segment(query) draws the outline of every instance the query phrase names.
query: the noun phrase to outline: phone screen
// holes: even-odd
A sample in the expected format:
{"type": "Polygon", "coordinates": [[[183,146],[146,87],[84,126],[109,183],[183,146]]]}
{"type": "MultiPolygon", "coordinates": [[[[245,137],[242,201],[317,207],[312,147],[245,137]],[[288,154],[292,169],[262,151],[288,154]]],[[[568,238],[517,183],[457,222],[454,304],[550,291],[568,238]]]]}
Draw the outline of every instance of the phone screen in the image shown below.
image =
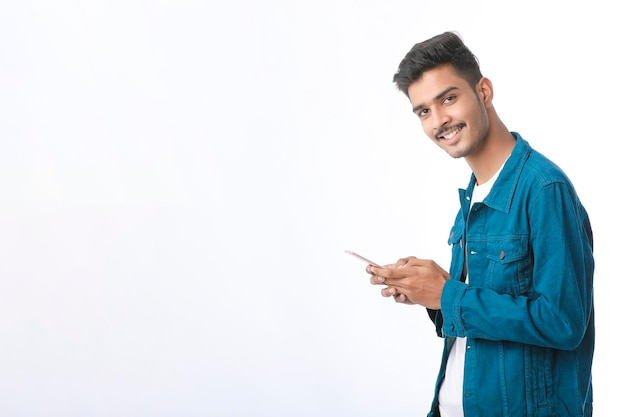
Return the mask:
{"type": "Polygon", "coordinates": [[[353,256],[369,264],[379,267],[382,267],[379,264],[372,261],[359,254],[349,250],[345,250],[344,252],[353,256]]]}

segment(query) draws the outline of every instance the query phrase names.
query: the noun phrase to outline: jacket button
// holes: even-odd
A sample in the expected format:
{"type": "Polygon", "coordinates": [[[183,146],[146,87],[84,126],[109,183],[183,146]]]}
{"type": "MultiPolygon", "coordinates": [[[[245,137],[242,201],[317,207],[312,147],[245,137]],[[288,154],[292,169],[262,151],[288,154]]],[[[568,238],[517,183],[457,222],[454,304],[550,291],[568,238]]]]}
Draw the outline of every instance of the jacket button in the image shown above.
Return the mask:
{"type": "Polygon", "coordinates": [[[502,261],[505,257],[505,252],[503,249],[500,253],[500,258],[502,261]]]}

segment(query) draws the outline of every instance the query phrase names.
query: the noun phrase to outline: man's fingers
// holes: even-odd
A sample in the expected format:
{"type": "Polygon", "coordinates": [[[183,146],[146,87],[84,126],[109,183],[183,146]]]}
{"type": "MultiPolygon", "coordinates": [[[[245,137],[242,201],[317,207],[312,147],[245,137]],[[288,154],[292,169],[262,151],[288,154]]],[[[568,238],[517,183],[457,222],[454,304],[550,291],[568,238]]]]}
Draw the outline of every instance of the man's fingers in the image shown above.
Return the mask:
{"type": "Polygon", "coordinates": [[[389,287],[388,287],[381,289],[381,295],[384,297],[391,297],[393,294],[388,290],[390,290],[389,287]]]}
{"type": "Polygon", "coordinates": [[[386,283],[385,282],[385,278],[381,276],[373,275],[370,278],[370,283],[374,285],[378,285],[386,283]]]}
{"type": "Polygon", "coordinates": [[[404,294],[397,291],[399,290],[393,287],[387,287],[383,289],[382,288],[381,293],[383,297],[393,297],[396,302],[399,303],[408,304],[412,304],[409,300],[407,296],[404,294]]]}
{"type": "Polygon", "coordinates": [[[405,294],[398,293],[394,295],[394,297],[395,301],[399,303],[407,303],[408,299],[405,294]]]}
{"type": "Polygon", "coordinates": [[[381,294],[385,297],[394,297],[400,294],[397,288],[389,286],[381,290],[381,294]]]}

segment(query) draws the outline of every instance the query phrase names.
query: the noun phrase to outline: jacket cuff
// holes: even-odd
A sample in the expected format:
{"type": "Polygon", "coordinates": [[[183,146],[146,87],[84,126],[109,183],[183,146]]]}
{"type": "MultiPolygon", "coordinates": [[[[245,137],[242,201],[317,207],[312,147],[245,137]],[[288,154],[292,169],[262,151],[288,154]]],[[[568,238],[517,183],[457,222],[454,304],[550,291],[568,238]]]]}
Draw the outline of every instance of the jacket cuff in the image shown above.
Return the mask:
{"type": "Polygon", "coordinates": [[[468,285],[460,281],[452,280],[448,280],[444,285],[441,297],[441,310],[443,317],[443,332],[446,336],[465,337],[465,332],[461,317],[461,301],[468,287],[468,285]]]}

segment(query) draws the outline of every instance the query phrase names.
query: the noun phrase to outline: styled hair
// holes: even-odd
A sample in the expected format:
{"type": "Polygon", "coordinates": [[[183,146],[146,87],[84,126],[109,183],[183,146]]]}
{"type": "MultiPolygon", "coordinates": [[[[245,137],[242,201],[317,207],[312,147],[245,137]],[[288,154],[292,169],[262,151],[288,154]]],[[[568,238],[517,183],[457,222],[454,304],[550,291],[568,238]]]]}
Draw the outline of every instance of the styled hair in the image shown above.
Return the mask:
{"type": "Polygon", "coordinates": [[[459,76],[468,82],[470,86],[474,87],[482,77],[478,60],[463,42],[459,35],[453,32],[445,32],[419,43],[415,44],[400,63],[398,70],[393,79],[398,89],[408,96],[408,88],[414,82],[420,79],[424,72],[449,63],[459,76]]]}

